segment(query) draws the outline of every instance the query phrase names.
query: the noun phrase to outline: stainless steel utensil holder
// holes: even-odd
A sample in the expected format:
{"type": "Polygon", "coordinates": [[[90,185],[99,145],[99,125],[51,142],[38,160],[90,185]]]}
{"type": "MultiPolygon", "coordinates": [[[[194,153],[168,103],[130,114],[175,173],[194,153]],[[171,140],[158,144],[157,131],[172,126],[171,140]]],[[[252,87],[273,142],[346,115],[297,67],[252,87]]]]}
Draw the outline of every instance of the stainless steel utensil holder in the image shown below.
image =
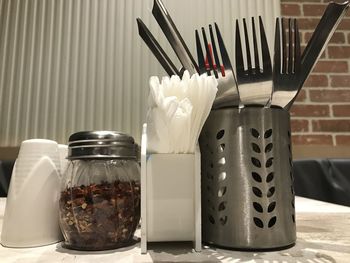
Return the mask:
{"type": "Polygon", "coordinates": [[[206,243],[229,248],[244,250],[264,250],[277,249],[292,246],[296,240],[294,197],[290,124],[290,115],[284,109],[247,107],[242,109],[234,108],[221,109],[211,111],[200,136],[202,191],[202,239],[206,243]]]}

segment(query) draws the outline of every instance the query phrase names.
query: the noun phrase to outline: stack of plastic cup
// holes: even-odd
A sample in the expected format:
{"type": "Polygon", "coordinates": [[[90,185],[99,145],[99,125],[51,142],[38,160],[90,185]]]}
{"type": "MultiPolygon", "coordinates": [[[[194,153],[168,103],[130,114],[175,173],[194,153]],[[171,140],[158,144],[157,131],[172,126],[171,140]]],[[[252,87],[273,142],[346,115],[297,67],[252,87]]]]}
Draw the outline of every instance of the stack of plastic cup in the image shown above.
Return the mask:
{"type": "Polygon", "coordinates": [[[2,245],[10,247],[29,247],[47,245],[61,241],[62,237],[58,221],[58,203],[60,184],[60,168],[61,164],[59,148],[55,141],[39,139],[34,139],[22,142],[17,160],[14,167],[11,179],[6,205],[1,237],[1,241],[2,245]]]}

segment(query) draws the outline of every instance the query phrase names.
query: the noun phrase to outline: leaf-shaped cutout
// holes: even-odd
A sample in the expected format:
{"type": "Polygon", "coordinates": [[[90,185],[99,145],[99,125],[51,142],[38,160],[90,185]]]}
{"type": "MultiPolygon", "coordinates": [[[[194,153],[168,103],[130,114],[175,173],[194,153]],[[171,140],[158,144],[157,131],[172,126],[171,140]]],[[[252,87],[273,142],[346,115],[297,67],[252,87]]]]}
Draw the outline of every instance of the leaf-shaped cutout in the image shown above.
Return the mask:
{"type": "Polygon", "coordinates": [[[222,181],[226,179],[226,172],[221,172],[218,177],[219,181],[222,181]]]}
{"type": "Polygon", "coordinates": [[[261,177],[258,173],[254,172],[252,172],[252,176],[255,181],[258,182],[262,182],[262,178],[261,177]]]}
{"type": "Polygon", "coordinates": [[[291,168],[293,165],[293,163],[291,158],[289,158],[289,163],[291,168]]]}
{"type": "Polygon", "coordinates": [[[254,143],[250,144],[252,145],[252,148],[254,152],[259,153],[261,152],[260,147],[256,144],[254,143]]]}
{"type": "Polygon", "coordinates": [[[255,217],[253,219],[256,226],[260,227],[258,228],[263,228],[264,227],[263,223],[259,218],[255,217]]]}
{"type": "Polygon", "coordinates": [[[226,216],[224,216],[219,219],[221,224],[224,225],[227,223],[227,218],[229,217],[226,216]]]}
{"type": "Polygon", "coordinates": [[[225,165],[226,161],[224,157],[223,157],[219,159],[218,164],[221,165],[225,165]]]}
{"type": "Polygon", "coordinates": [[[288,148],[290,153],[291,153],[291,148],[290,144],[288,144],[288,148]]]}
{"type": "Polygon", "coordinates": [[[267,197],[269,197],[273,196],[273,195],[275,192],[275,187],[271,187],[268,191],[267,193],[267,197]]]}
{"type": "Polygon", "coordinates": [[[293,213],[292,218],[292,220],[295,224],[295,215],[293,213]]]}
{"type": "Polygon", "coordinates": [[[258,197],[262,197],[262,193],[260,189],[256,187],[252,187],[253,193],[258,197]]]}
{"type": "Polygon", "coordinates": [[[225,144],[220,144],[217,148],[217,152],[219,153],[223,153],[225,148],[225,144]]]}
{"type": "Polygon", "coordinates": [[[220,203],[218,207],[218,211],[222,211],[226,209],[226,205],[227,203],[228,202],[224,201],[220,203]]]}
{"type": "Polygon", "coordinates": [[[268,207],[268,212],[270,213],[274,210],[276,206],[276,202],[275,201],[271,203],[270,203],[268,207]]]}
{"type": "Polygon", "coordinates": [[[272,181],[274,177],[274,172],[270,172],[267,176],[266,178],[266,182],[268,183],[272,181]]]}
{"type": "Polygon", "coordinates": [[[264,138],[266,139],[270,137],[271,137],[272,133],[272,129],[267,129],[269,130],[266,130],[264,134],[264,138]]]}
{"type": "Polygon", "coordinates": [[[294,201],[291,201],[291,206],[292,204],[293,209],[295,209],[295,206],[294,201]]]}
{"type": "Polygon", "coordinates": [[[272,166],[273,162],[273,157],[269,158],[266,162],[265,167],[268,168],[272,166]]]}
{"type": "Polygon", "coordinates": [[[258,167],[259,169],[261,166],[261,164],[259,160],[253,157],[252,156],[251,160],[254,166],[258,167]]]}
{"type": "Polygon", "coordinates": [[[273,147],[273,143],[269,143],[265,148],[265,153],[271,152],[271,151],[273,147]]]}
{"type": "Polygon", "coordinates": [[[277,221],[277,217],[276,216],[272,217],[269,221],[268,226],[270,228],[275,225],[276,221],[277,221]]]}
{"type": "Polygon", "coordinates": [[[210,223],[215,224],[215,221],[212,215],[209,215],[208,220],[209,218],[210,223]]]}
{"type": "Polygon", "coordinates": [[[258,138],[260,137],[260,135],[258,131],[256,129],[252,128],[251,129],[251,133],[253,137],[258,138]]]}
{"type": "Polygon", "coordinates": [[[221,197],[225,195],[227,189],[224,185],[222,188],[221,186],[218,192],[218,197],[221,197]]]}
{"type": "Polygon", "coordinates": [[[292,185],[291,187],[291,192],[293,196],[294,194],[294,189],[292,185]]]}
{"type": "Polygon", "coordinates": [[[213,168],[214,166],[214,164],[212,163],[210,163],[210,167],[213,168]]]}
{"type": "Polygon", "coordinates": [[[291,135],[291,132],[289,130],[288,132],[288,136],[290,139],[291,135]]]}
{"type": "Polygon", "coordinates": [[[294,180],[294,178],[293,173],[294,172],[290,171],[290,176],[292,183],[294,180]]]}
{"type": "Polygon", "coordinates": [[[219,139],[220,141],[221,137],[222,139],[225,133],[225,130],[221,130],[217,133],[216,137],[218,141],[219,139]]]}
{"type": "Polygon", "coordinates": [[[264,212],[263,211],[263,208],[259,203],[255,202],[253,202],[253,206],[256,211],[260,213],[264,212]]]}

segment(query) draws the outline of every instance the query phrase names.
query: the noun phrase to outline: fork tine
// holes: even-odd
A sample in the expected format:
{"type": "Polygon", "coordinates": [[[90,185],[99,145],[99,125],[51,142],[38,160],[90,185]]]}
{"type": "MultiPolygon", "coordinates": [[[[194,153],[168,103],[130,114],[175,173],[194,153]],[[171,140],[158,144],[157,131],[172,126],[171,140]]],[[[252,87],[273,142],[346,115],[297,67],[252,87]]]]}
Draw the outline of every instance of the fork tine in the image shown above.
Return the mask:
{"type": "Polygon", "coordinates": [[[279,75],[281,72],[281,49],[280,44],[281,46],[280,35],[280,22],[279,18],[276,18],[275,33],[274,53],[274,74],[277,75],[275,74],[279,75]]]}
{"type": "Polygon", "coordinates": [[[288,20],[288,67],[287,71],[289,74],[293,73],[293,39],[292,24],[292,20],[290,17],[288,20]]]}
{"type": "Polygon", "coordinates": [[[244,20],[243,18],[244,33],[245,37],[246,53],[247,59],[247,63],[248,71],[252,72],[252,67],[250,51],[249,39],[247,27],[245,18],[244,20]]]}
{"type": "Polygon", "coordinates": [[[238,20],[236,20],[236,33],[235,46],[236,60],[235,58],[237,75],[243,75],[244,73],[244,64],[243,57],[241,40],[240,36],[239,25],[238,20]]]}
{"type": "Polygon", "coordinates": [[[215,26],[218,43],[221,55],[221,59],[223,63],[224,68],[227,69],[232,69],[232,66],[229,58],[228,53],[225,46],[221,33],[217,24],[215,22],[214,24],[215,26]]]}
{"type": "Polygon", "coordinates": [[[268,45],[266,36],[262,20],[261,16],[259,16],[260,38],[261,40],[262,60],[263,64],[263,72],[266,73],[271,74],[272,72],[272,68],[270,55],[268,45]]]}
{"type": "Polygon", "coordinates": [[[252,17],[252,28],[253,38],[254,54],[255,65],[255,69],[259,71],[260,69],[259,56],[257,44],[257,39],[256,35],[255,24],[254,17],[252,17]]]}
{"type": "Polygon", "coordinates": [[[299,32],[298,28],[297,19],[294,19],[294,57],[294,73],[299,74],[301,70],[301,56],[300,39],[299,32]]]}
{"type": "Polygon", "coordinates": [[[205,61],[205,60],[199,35],[198,30],[195,30],[196,45],[198,61],[199,70],[200,74],[202,74],[206,72],[205,61]]]}
{"type": "MultiPolygon", "coordinates": [[[[204,41],[205,48],[206,50],[206,54],[208,61],[210,69],[214,71],[215,78],[218,78],[217,72],[214,69],[211,53],[209,47],[209,46],[206,35],[204,27],[202,27],[202,33],[204,41]]],[[[208,76],[212,75],[210,74],[212,73],[208,72],[208,76]]]]}
{"type": "Polygon", "coordinates": [[[287,62],[286,45],[287,45],[286,43],[285,28],[284,23],[285,25],[284,18],[282,18],[281,21],[282,40],[282,72],[283,74],[286,73],[287,69],[287,62]]]}
{"type": "MultiPolygon", "coordinates": [[[[215,70],[219,72],[221,71],[220,68],[220,62],[217,51],[216,46],[216,45],[213,32],[212,25],[209,25],[210,39],[211,37],[212,51],[214,56],[216,67],[216,69],[215,70]]],[[[215,69],[215,66],[214,67],[215,69]]]]}

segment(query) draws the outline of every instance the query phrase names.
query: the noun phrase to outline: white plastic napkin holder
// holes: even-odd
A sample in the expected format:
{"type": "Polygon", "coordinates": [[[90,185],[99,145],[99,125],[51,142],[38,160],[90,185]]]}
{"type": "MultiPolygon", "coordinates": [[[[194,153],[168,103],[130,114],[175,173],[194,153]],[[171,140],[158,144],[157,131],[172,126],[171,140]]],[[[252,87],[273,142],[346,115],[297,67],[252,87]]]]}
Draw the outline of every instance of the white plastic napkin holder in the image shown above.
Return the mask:
{"type": "Polygon", "coordinates": [[[201,204],[200,181],[200,153],[198,144],[194,154],[149,154],[147,151],[147,124],[143,124],[143,129],[141,147],[141,254],[147,253],[147,242],[194,241],[194,251],[201,252],[201,204]]]}

